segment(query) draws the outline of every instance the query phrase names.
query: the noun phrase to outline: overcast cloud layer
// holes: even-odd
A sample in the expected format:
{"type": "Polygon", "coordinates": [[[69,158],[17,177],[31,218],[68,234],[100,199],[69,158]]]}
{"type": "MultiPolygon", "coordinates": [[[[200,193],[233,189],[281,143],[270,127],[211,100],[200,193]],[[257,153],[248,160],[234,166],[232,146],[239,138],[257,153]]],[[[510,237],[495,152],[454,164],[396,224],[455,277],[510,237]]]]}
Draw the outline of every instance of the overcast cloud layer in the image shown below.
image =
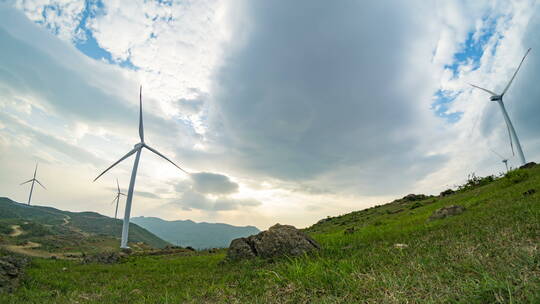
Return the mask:
{"type": "Polygon", "coordinates": [[[459,183],[471,172],[483,175],[500,173],[504,166],[491,149],[518,165],[509,148],[506,128],[499,109],[484,92],[471,90],[469,81],[499,92],[505,85],[528,47],[534,48],[504,100],[529,160],[540,160],[540,87],[540,4],[536,1],[444,1],[367,1],[330,3],[323,1],[201,1],[145,2],[21,1],[0,4],[0,182],[0,194],[23,202],[28,189],[16,185],[30,176],[36,160],[42,164],[38,174],[49,190],[35,193],[36,203],[72,210],[91,210],[110,215],[116,176],[126,189],[133,159],[129,159],[94,184],[90,181],[103,169],[129,151],[137,141],[138,84],[143,84],[145,131],[148,143],[179,163],[191,174],[185,174],[150,153],[143,153],[132,214],[201,221],[217,221],[265,228],[276,222],[307,226],[324,217],[365,208],[413,192],[435,193],[459,183]]]}

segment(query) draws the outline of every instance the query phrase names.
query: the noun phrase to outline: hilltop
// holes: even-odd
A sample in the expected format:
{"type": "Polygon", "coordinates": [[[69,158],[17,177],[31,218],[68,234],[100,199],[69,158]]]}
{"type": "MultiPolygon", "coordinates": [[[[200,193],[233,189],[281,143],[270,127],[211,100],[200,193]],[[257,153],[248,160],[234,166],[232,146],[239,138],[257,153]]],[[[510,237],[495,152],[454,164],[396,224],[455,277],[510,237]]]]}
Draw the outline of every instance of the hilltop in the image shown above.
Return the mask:
{"type": "Polygon", "coordinates": [[[35,259],[27,270],[21,286],[14,294],[4,296],[4,301],[10,303],[272,303],[540,303],[540,165],[527,169],[519,169],[500,177],[472,178],[458,189],[436,196],[408,196],[387,204],[322,220],[305,230],[323,247],[314,254],[271,261],[257,259],[223,263],[225,251],[196,253],[192,255],[134,256],[114,265],[90,264],[85,266],[75,261],[35,259]],[[465,211],[461,214],[441,219],[429,219],[435,210],[452,205],[460,205],[465,211]]]}
{"type": "MultiPolygon", "coordinates": [[[[121,233],[122,221],[93,212],[72,212],[60,210],[51,207],[37,206],[30,206],[16,202],[4,197],[0,197],[0,245],[6,249],[25,254],[40,256],[49,256],[53,255],[62,256],[68,254],[75,255],[82,252],[90,252],[108,250],[117,250],[121,233]]],[[[142,242],[149,246],[160,248],[170,244],[135,224],[130,224],[129,242],[134,243],[142,242]]]]}
{"type": "Polygon", "coordinates": [[[207,222],[196,223],[190,220],[184,220],[168,221],[154,217],[135,217],[130,220],[163,239],[173,244],[184,247],[192,247],[196,249],[219,248],[223,248],[228,247],[231,241],[236,238],[245,237],[258,233],[260,230],[253,226],[248,226],[240,227],[227,224],[217,223],[205,223],[207,222]]]}

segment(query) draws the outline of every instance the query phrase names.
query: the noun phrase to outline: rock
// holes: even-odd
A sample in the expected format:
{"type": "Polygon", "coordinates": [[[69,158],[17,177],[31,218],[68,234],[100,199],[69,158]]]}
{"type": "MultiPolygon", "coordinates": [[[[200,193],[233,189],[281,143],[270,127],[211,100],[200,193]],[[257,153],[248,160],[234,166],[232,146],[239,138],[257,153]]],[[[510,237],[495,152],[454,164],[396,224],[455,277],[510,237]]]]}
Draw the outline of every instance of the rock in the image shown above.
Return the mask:
{"type": "Polygon", "coordinates": [[[403,249],[408,247],[408,245],[406,244],[405,244],[398,243],[394,244],[394,247],[399,249],[403,249]]]}
{"type": "Polygon", "coordinates": [[[99,253],[91,255],[87,255],[83,257],[82,263],[85,264],[97,263],[102,264],[113,264],[118,263],[120,262],[122,258],[127,256],[127,254],[123,252],[101,252],[103,253],[99,253]]]}
{"type": "Polygon", "coordinates": [[[320,245],[305,233],[297,229],[293,226],[276,224],[267,230],[246,238],[240,238],[232,240],[227,253],[227,260],[237,260],[256,257],[267,258],[271,258],[281,256],[295,256],[315,250],[320,249],[320,245]]]}
{"type": "Polygon", "coordinates": [[[432,214],[429,219],[431,220],[438,219],[442,219],[451,216],[459,215],[465,211],[465,208],[461,206],[455,205],[449,205],[451,206],[446,206],[436,210],[432,214]]]}
{"type": "Polygon", "coordinates": [[[534,162],[529,162],[525,164],[518,168],[521,169],[529,169],[535,167],[537,164],[534,162]]]}
{"type": "Polygon", "coordinates": [[[535,192],[536,194],[536,190],[534,189],[530,189],[522,193],[523,196],[529,196],[534,194],[535,192]]]}
{"type": "Polygon", "coordinates": [[[451,195],[455,193],[455,191],[451,189],[448,189],[440,193],[440,196],[444,197],[447,196],[451,195]]]}
{"type": "Polygon", "coordinates": [[[8,255],[10,256],[0,256],[0,293],[6,293],[13,292],[18,285],[21,278],[24,273],[24,269],[28,263],[28,259],[24,257],[14,256],[8,255]]]}
{"type": "Polygon", "coordinates": [[[404,211],[404,209],[400,208],[402,209],[392,210],[388,210],[386,211],[388,215],[389,214],[396,214],[404,211]]]}
{"type": "Polygon", "coordinates": [[[427,198],[427,196],[423,194],[409,194],[407,195],[400,200],[408,202],[414,201],[417,201],[422,200],[427,198]]]}
{"type": "Polygon", "coordinates": [[[353,234],[356,230],[354,227],[350,227],[344,230],[344,234],[353,234]]]}

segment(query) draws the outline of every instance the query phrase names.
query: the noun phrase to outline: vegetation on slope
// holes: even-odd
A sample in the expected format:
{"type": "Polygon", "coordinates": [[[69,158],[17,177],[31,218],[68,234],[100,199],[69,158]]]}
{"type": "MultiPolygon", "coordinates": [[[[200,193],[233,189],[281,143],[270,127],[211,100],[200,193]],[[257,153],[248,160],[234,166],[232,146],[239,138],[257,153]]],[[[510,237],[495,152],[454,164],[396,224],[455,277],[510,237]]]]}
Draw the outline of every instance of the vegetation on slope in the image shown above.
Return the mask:
{"type": "MultiPolygon", "coordinates": [[[[49,207],[37,206],[29,206],[15,202],[7,198],[0,198],[0,244],[13,249],[24,247],[29,241],[39,245],[39,250],[46,252],[67,252],[82,251],[87,252],[118,249],[119,239],[121,232],[122,220],[113,219],[93,212],[68,212],[49,207]],[[14,229],[19,230],[21,234],[16,236],[12,235],[14,229]]],[[[130,224],[129,242],[143,242],[151,246],[160,248],[169,244],[146,230],[134,224],[130,224]]]]}
{"type": "Polygon", "coordinates": [[[442,197],[427,197],[421,200],[403,200],[322,221],[306,230],[323,245],[323,250],[313,255],[294,258],[284,258],[273,262],[258,260],[223,264],[224,251],[212,254],[205,252],[192,256],[146,256],[130,258],[123,263],[111,265],[81,265],[75,262],[35,259],[22,285],[15,294],[3,296],[6,303],[271,303],[540,303],[540,197],[540,165],[531,169],[515,171],[502,178],[472,182],[453,194],[442,197]],[[454,204],[467,208],[463,214],[439,220],[429,220],[430,215],[438,208],[454,204]]]}

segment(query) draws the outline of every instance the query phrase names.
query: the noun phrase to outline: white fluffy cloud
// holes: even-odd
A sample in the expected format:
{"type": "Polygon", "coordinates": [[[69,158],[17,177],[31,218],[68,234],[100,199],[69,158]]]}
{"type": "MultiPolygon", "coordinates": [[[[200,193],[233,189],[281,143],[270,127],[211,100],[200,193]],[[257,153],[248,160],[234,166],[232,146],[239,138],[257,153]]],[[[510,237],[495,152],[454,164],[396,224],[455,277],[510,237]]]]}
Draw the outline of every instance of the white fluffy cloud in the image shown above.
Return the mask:
{"type": "MultiPolygon", "coordinates": [[[[39,159],[49,164],[42,171],[56,189],[65,189],[53,172],[61,168],[64,175],[72,177],[70,191],[51,190],[42,197],[66,209],[107,211],[109,189],[101,184],[87,184],[103,166],[119,158],[136,142],[137,86],[142,82],[148,142],[192,172],[222,172],[180,175],[175,168],[144,152],[137,184],[138,195],[134,207],[134,215],[152,215],[172,219],[214,220],[265,227],[277,221],[306,226],[323,217],[366,207],[413,191],[436,192],[461,181],[468,173],[491,174],[501,170],[501,164],[487,147],[508,155],[508,142],[499,110],[480,92],[469,90],[468,81],[497,90],[505,84],[527,47],[534,48],[505,101],[527,155],[532,161],[540,156],[538,91],[540,39],[539,4],[533,1],[444,1],[413,1],[384,4],[374,1],[329,3],[322,1],[212,1],[132,2],[106,1],[103,5],[73,1],[16,1],[9,3],[47,30],[40,30],[6,5],[0,8],[0,40],[3,46],[0,58],[0,151],[24,164],[39,159]],[[74,48],[82,39],[94,39],[100,50],[111,55],[110,61],[89,59],[74,48]],[[466,50],[469,37],[476,41],[487,39],[476,61],[456,62],[455,54],[466,50]],[[463,113],[460,119],[451,123],[434,115],[437,108],[445,114],[463,113]],[[454,101],[441,105],[434,97],[439,90],[454,101]]],[[[0,190],[9,195],[23,196],[24,190],[13,190],[11,176],[24,175],[28,168],[0,158],[10,175],[0,174],[0,190]]],[[[130,160],[114,171],[126,185],[130,160]]]]}

